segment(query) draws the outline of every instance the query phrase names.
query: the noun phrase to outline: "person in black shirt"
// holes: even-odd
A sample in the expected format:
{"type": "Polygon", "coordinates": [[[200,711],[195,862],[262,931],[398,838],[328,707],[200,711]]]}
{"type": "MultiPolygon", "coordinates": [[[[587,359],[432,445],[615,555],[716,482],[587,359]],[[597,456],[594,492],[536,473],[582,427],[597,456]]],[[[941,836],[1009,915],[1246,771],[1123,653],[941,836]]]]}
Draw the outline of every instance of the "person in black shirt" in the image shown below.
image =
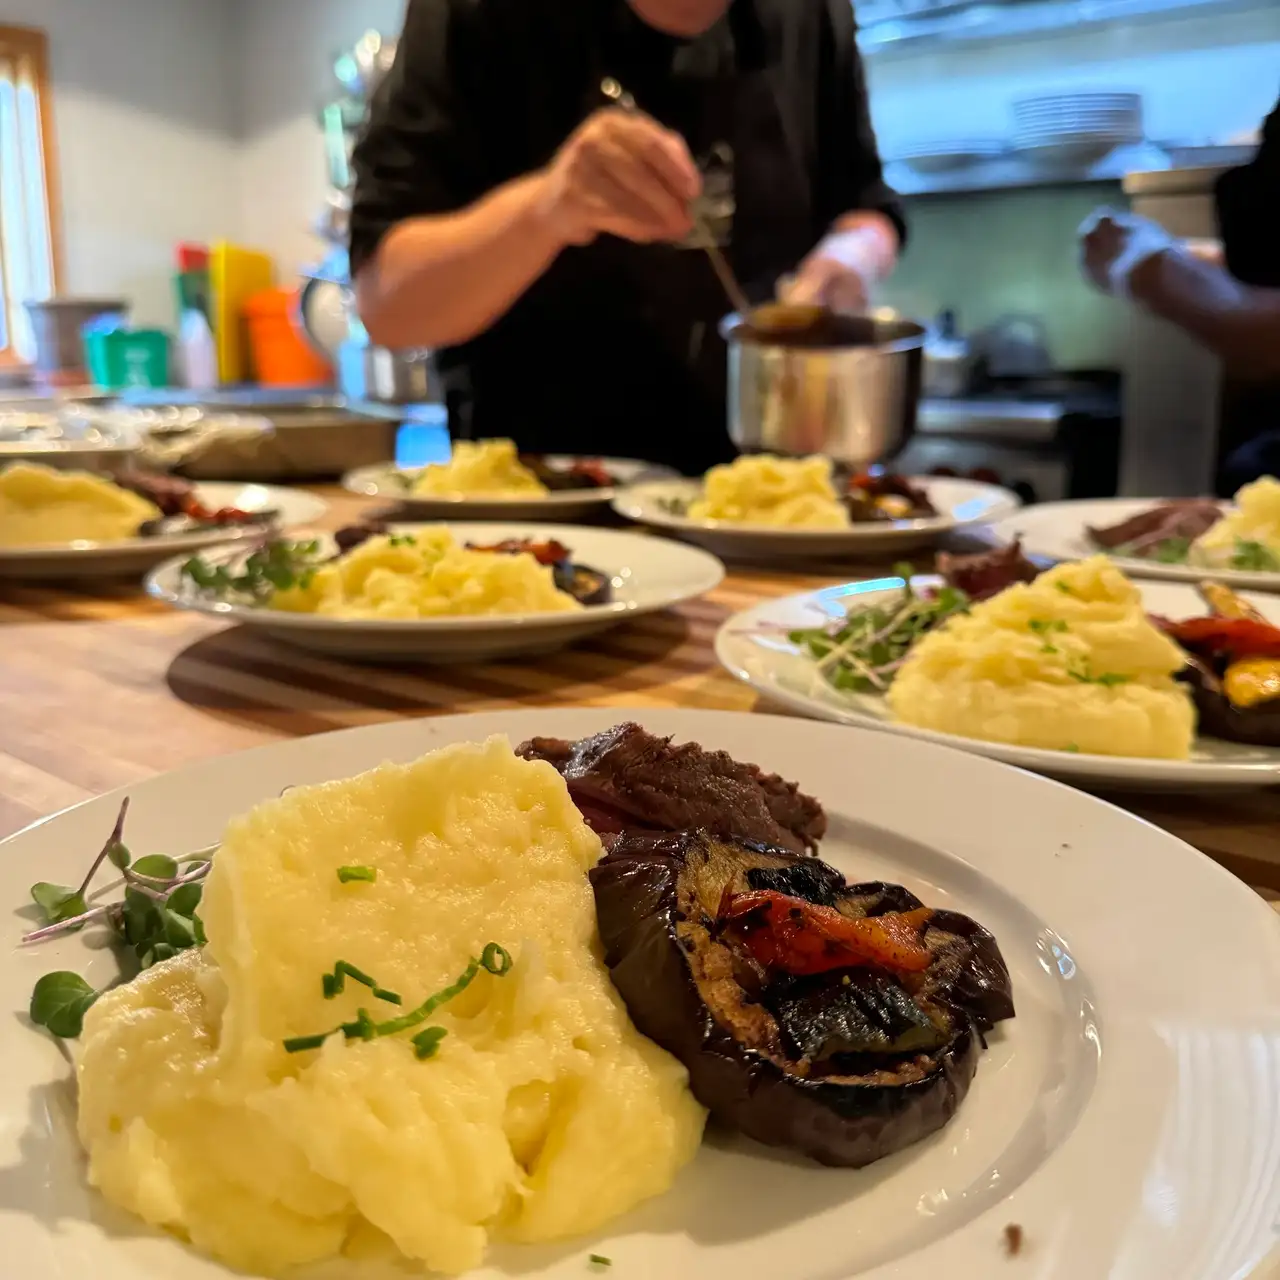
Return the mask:
{"type": "Polygon", "coordinates": [[[1221,358],[1228,382],[1224,390],[1218,491],[1226,496],[1260,475],[1280,475],[1280,101],[1263,125],[1259,149],[1249,163],[1227,171],[1216,181],[1215,200],[1223,261],[1214,263],[1197,256],[1151,220],[1109,210],[1099,211],[1082,230],[1082,264],[1086,275],[1099,289],[1131,298],[1139,306],[1187,331],[1221,358]]]}
{"type": "Polygon", "coordinates": [[[753,302],[771,298],[785,276],[787,296],[852,310],[864,305],[868,286],[891,270],[906,232],[898,201],[882,178],[849,0],[411,0],[395,66],[377,95],[357,153],[351,248],[361,316],[373,340],[387,346],[437,348],[455,437],[511,436],[526,451],[635,456],[695,473],[734,455],[725,426],[725,348],[716,328],[728,305],[694,226],[694,209],[709,226],[753,302]],[[634,99],[637,111],[610,106],[603,87],[610,80],[634,99]]]}

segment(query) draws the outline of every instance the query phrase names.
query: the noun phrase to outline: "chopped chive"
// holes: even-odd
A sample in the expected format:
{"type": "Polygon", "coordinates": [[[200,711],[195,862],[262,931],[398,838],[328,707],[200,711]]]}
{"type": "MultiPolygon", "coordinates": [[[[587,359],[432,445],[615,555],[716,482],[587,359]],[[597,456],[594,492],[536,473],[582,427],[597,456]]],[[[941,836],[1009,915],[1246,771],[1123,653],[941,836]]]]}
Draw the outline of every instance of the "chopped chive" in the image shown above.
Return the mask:
{"type": "Polygon", "coordinates": [[[331,1033],[323,1033],[318,1035],[304,1036],[285,1040],[283,1047],[290,1054],[303,1052],[321,1048],[331,1033]]]}
{"type": "Polygon", "coordinates": [[[611,1259],[602,1255],[592,1254],[589,1257],[589,1262],[591,1266],[599,1268],[610,1268],[613,1264],[611,1259]]]}
{"type": "Polygon", "coordinates": [[[345,990],[345,977],[349,977],[370,989],[376,997],[392,1004],[399,1005],[403,1002],[399,995],[378,985],[375,979],[347,962],[340,960],[335,964],[333,973],[322,975],[322,991],[326,999],[331,999],[345,990]]]}
{"type": "Polygon", "coordinates": [[[346,866],[338,868],[337,873],[338,880],[344,884],[355,882],[362,882],[371,883],[376,882],[377,876],[376,868],[365,866],[346,866]]]}
{"type": "Polygon", "coordinates": [[[368,1041],[374,1039],[377,1034],[376,1025],[366,1009],[360,1008],[357,1013],[357,1017],[354,1022],[343,1024],[340,1029],[346,1039],[360,1039],[368,1041]]]}
{"type": "MultiPolygon", "coordinates": [[[[467,968],[455,983],[432,996],[416,1009],[398,1018],[377,1024],[365,1009],[359,1009],[355,1021],[342,1024],[333,1031],[310,1037],[301,1037],[285,1042],[286,1051],[293,1053],[320,1047],[329,1036],[340,1033],[348,1040],[389,1036],[421,1025],[438,1008],[467,989],[482,970],[500,977],[508,973],[514,963],[510,953],[496,943],[490,943],[484,949],[480,959],[472,959],[467,968]]],[[[337,961],[331,974],[322,975],[322,990],[327,999],[344,991],[346,977],[350,977],[368,987],[377,998],[396,1005],[403,1004],[397,993],[379,987],[374,979],[345,961],[337,961]]],[[[447,1032],[442,1028],[434,1027],[423,1030],[412,1038],[417,1057],[422,1061],[434,1055],[447,1032]]]]}
{"type": "Polygon", "coordinates": [[[421,1061],[434,1057],[438,1051],[441,1043],[447,1034],[446,1028],[430,1027],[412,1037],[416,1058],[421,1061]]]}

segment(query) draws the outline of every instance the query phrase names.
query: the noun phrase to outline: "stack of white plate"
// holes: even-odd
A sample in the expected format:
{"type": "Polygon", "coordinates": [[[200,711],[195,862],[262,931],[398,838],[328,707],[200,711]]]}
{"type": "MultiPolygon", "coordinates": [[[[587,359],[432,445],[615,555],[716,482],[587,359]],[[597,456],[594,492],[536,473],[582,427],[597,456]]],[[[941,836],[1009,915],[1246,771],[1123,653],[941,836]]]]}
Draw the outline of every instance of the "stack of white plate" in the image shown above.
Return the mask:
{"type": "Polygon", "coordinates": [[[899,149],[895,158],[919,173],[926,174],[949,172],[1001,156],[1007,149],[1007,144],[1003,139],[989,138],[958,138],[960,139],[922,141],[899,149]]]}
{"type": "Polygon", "coordinates": [[[1014,103],[1015,145],[1018,152],[1038,163],[1053,166],[1092,164],[1118,147],[1141,143],[1144,136],[1141,94],[1114,92],[1079,92],[1046,95],[1023,99],[1014,103]]]}

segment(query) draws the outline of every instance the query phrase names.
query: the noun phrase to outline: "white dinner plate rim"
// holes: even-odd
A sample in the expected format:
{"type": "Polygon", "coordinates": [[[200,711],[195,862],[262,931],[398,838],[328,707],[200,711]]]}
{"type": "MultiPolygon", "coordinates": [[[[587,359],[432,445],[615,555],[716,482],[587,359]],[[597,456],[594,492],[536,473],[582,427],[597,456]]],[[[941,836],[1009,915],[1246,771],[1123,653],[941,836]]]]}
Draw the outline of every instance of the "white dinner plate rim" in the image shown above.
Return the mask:
{"type": "Polygon", "coordinates": [[[994,505],[991,510],[971,520],[945,515],[930,518],[860,523],[828,529],[793,528],[707,519],[695,520],[662,510],[658,504],[660,497],[681,496],[686,498],[701,492],[701,480],[688,478],[646,482],[626,487],[613,502],[614,510],[626,519],[664,529],[712,534],[718,537],[756,541],[766,539],[802,546],[807,543],[879,541],[899,536],[916,538],[1009,518],[1023,505],[1015,492],[988,483],[948,477],[910,476],[907,480],[926,489],[939,480],[972,488],[976,496],[989,495],[994,505]]]}
{"type": "MultiPolygon", "coordinates": [[[[772,620],[771,615],[789,608],[799,608],[826,595],[837,593],[850,583],[774,598],[743,610],[722,622],[713,642],[717,660],[727,673],[780,705],[809,718],[901,736],[989,758],[1016,768],[1122,789],[1135,787],[1260,788],[1280,784],[1280,748],[1271,760],[1169,760],[1089,754],[1028,747],[964,737],[879,718],[853,705],[843,709],[779,684],[744,665],[737,654],[744,630],[772,620]]],[[[917,586],[935,586],[940,580],[932,575],[919,575],[912,579],[917,586]]],[[[886,593],[901,587],[901,579],[888,577],[883,588],[886,593]]],[[[876,593],[867,591],[868,600],[876,593]]]]}
{"type": "MultiPolygon", "coordinates": [[[[363,496],[397,502],[406,507],[450,508],[459,514],[469,508],[483,508],[498,511],[509,509],[513,515],[522,510],[536,511],[542,508],[608,505],[621,492],[628,487],[627,483],[591,489],[552,491],[542,495],[512,496],[476,494],[468,495],[436,495],[418,494],[392,486],[384,489],[379,482],[379,476],[416,474],[427,468],[423,467],[400,468],[391,462],[360,467],[346,473],[341,482],[344,490],[363,496]]],[[[577,460],[599,462],[607,468],[618,467],[660,473],[670,470],[638,459],[626,459],[577,454],[577,460]]],[[[545,458],[551,462],[570,460],[574,455],[548,454],[545,458]]]]}
{"type": "MultiPolygon", "coordinates": [[[[664,555],[673,552],[705,572],[705,585],[652,601],[616,601],[561,613],[541,612],[495,615],[469,615],[414,619],[342,618],[271,610],[184,595],[170,584],[185,563],[185,557],[171,557],[148,574],[144,586],[151,597],[173,608],[274,630],[323,631],[385,635],[410,634],[447,634],[453,632],[491,632],[566,628],[608,618],[622,619],[660,611],[713,591],[725,580],[725,566],[710,551],[661,542],[664,555]]],[[[579,527],[545,523],[493,522],[469,522],[452,530],[461,538],[474,537],[491,527],[507,531],[513,536],[537,536],[559,540],[571,546],[576,539],[599,537],[606,541],[640,539],[644,536],[624,530],[591,529],[589,533],[579,527]]],[[[439,521],[394,521],[391,531],[411,533],[427,524],[438,525],[439,521]]],[[[213,549],[217,554],[233,555],[242,548],[231,545],[213,549]]]]}
{"type": "MultiPolygon", "coordinates": [[[[1177,1031],[1210,1034],[1231,1015],[1225,1029],[1274,1047],[1279,1033],[1256,995],[1280,969],[1280,939],[1266,905],[1231,875],[1183,842],[1122,810],[1067,787],[972,756],[906,739],[889,741],[850,729],[746,713],[663,709],[561,708],[484,713],[393,722],[282,742],[200,762],[65,809],[3,841],[6,866],[19,867],[25,841],[45,839],[51,827],[111,816],[125,793],[169,845],[202,843],[249,800],[226,801],[227,786],[268,799],[285,773],[303,782],[350,775],[391,758],[406,760],[447,743],[480,740],[492,733],[577,737],[630,717],[682,740],[707,741],[791,774],[805,787],[805,770],[823,771],[824,783],[808,782],[834,813],[856,813],[891,836],[938,850],[955,862],[993,881],[1065,940],[1096,1005],[1101,1038],[1097,1078],[1077,1122],[1017,1187],[946,1234],[859,1274],[859,1280],[927,1280],[944,1264],[957,1280],[985,1280],[1010,1264],[999,1251],[1006,1223],[1025,1224],[1027,1251],[1043,1280],[1081,1280],[1054,1262],[1061,1251],[1097,1249],[1108,1264],[1124,1258],[1131,1280],[1170,1280],[1161,1260],[1148,1261],[1128,1235],[1147,1240],[1177,1224],[1198,1250],[1211,1244],[1222,1267],[1212,1278],[1246,1274],[1273,1241],[1275,1187],[1253,1185],[1261,1170],[1229,1163],[1205,1183],[1200,1149],[1162,1146],[1160,1131],[1131,1134],[1145,1160],[1105,1159],[1103,1145],[1125,1137],[1110,1126],[1118,1102],[1150,1087],[1146,1077],[1128,1078],[1140,1051],[1171,1015],[1177,1031]],[[1160,911],[1172,934],[1196,928],[1207,901],[1222,929],[1194,957],[1177,957],[1134,982],[1131,952],[1093,912],[1100,876],[1118,901],[1143,901],[1153,874],[1161,877],[1160,911]],[[1173,1223],[1143,1192],[1157,1167],[1163,1178],[1196,1176],[1213,1206],[1173,1204],[1173,1223]],[[1016,810],[1021,829],[1047,813],[1055,829],[1029,847],[986,817],[989,805],[1016,810]],[[851,761],[888,783],[883,799],[871,782],[858,798],[831,795],[832,779],[851,761]],[[898,803],[901,778],[930,776],[948,813],[898,803]],[[1250,960],[1238,992],[1208,992],[1235,967],[1242,949],[1250,960]],[[1076,841],[1074,859],[1049,853],[1060,829],[1076,841]],[[1212,1224],[1213,1239],[1202,1243],[1178,1214],[1212,1224]],[[1194,989],[1182,981],[1191,966],[1207,967],[1209,978],[1194,989]],[[1111,860],[1117,847],[1130,856],[1111,860]]],[[[59,1280],[67,1274],[57,1256],[75,1260],[54,1224],[24,1212],[20,1220],[40,1234],[25,1233],[27,1280],[59,1280]]],[[[1234,1140],[1257,1160],[1272,1152],[1280,1126],[1274,1109],[1259,1116],[1250,1099],[1225,1096],[1234,1140]]],[[[53,1049],[35,1049],[35,1033],[11,1016],[8,1035],[21,1045],[20,1071],[65,1077],[65,1066],[53,1049]]],[[[114,1238],[98,1236],[95,1247],[114,1280],[136,1280],[155,1271],[133,1262],[114,1238]]],[[[172,1240],[156,1239],[173,1277],[216,1274],[172,1240]]],[[[1180,1095],[1159,1098],[1161,1113],[1171,1122],[1180,1095]]],[[[13,1001],[29,970],[24,965],[7,984],[13,1001]]],[[[1209,1280],[1209,1273],[1187,1269],[1171,1279],[1209,1280]]],[[[27,1124],[26,1092],[16,1101],[27,1124]]],[[[9,892],[26,880],[19,868],[9,892]]]]}
{"type": "Polygon", "coordinates": [[[48,561],[64,558],[71,560],[145,555],[151,552],[167,557],[170,553],[260,537],[269,530],[298,528],[318,522],[329,511],[329,503],[319,496],[301,489],[250,482],[207,481],[194,483],[195,493],[226,504],[234,494],[252,488],[296,508],[296,513],[276,523],[194,531],[182,534],[108,541],[78,540],[72,542],[0,546],[0,562],[33,560],[48,561]]]}
{"type": "MultiPolygon", "coordinates": [[[[1137,558],[1109,556],[1113,563],[1129,577],[1195,584],[1202,581],[1211,581],[1248,590],[1280,593],[1280,572],[1244,570],[1180,564],[1163,564],[1137,558]]],[[[1088,507],[1113,507],[1118,520],[1126,511],[1133,514],[1171,500],[1160,498],[1117,498],[1080,499],[1031,505],[991,523],[987,528],[987,536],[995,543],[1008,543],[1021,532],[1020,523],[1030,520],[1039,523],[1043,518],[1088,507]]],[[[1086,555],[1108,555],[1104,549],[1089,547],[1081,554],[1062,556],[1034,544],[1033,536],[1022,540],[1028,553],[1042,555],[1057,561],[1082,558],[1086,555]]],[[[1079,522],[1069,537],[1084,537],[1084,523],[1079,522]]],[[[1224,509],[1231,503],[1222,501],[1224,509]]]]}

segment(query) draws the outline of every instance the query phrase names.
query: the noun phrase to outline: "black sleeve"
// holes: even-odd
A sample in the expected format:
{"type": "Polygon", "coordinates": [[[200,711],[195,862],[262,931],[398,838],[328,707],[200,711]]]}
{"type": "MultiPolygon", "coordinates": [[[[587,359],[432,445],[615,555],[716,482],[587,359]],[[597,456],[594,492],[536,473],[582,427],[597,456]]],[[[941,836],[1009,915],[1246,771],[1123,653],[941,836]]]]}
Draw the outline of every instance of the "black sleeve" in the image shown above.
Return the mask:
{"type": "Polygon", "coordinates": [[[474,201],[487,190],[481,160],[485,152],[480,135],[484,99],[476,75],[486,62],[480,43],[481,24],[474,0],[410,0],[395,63],[372,101],[368,120],[353,156],[355,183],[351,221],[351,266],[353,274],[372,257],[385,234],[400,221],[413,216],[454,211],[474,201]]]}
{"type": "Polygon", "coordinates": [[[819,66],[818,189],[820,214],[826,225],[847,211],[876,210],[888,216],[897,226],[901,243],[905,245],[907,228],[903,209],[896,192],[884,180],[877,142],[870,116],[864,66],[857,46],[854,14],[850,0],[825,0],[819,66]]]}

